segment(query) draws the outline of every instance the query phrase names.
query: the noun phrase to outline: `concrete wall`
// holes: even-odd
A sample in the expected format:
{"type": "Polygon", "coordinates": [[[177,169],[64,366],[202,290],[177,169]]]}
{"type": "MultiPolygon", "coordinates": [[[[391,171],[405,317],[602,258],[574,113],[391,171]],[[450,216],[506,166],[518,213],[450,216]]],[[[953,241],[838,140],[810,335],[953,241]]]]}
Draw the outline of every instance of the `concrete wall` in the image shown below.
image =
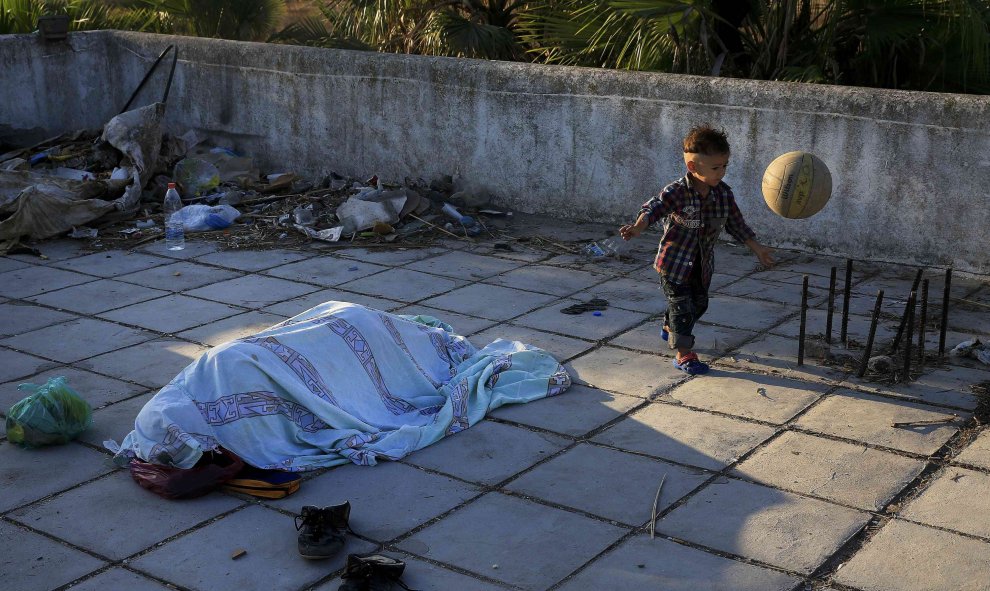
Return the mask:
{"type": "MultiPolygon", "coordinates": [[[[0,141],[13,130],[58,131],[101,123],[119,109],[155,57],[170,42],[180,46],[180,60],[168,106],[167,123],[174,131],[197,128],[216,142],[253,154],[265,168],[317,175],[333,171],[361,177],[376,173],[388,180],[454,173],[489,188],[503,204],[521,210],[591,220],[630,221],[643,200],[683,173],[680,139],[693,124],[708,121],[727,128],[734,153],[727,178],[750,224],[765,242],[863,258],[953,266],[962,270],[990,274],[987,236],[990,222],[990,97],[892,91],[380,54],[109,32],[72,35],[70,50],[43,45],[32,37],[0,37],[0,141]],[[776,155],[798,149],[814,152],[826,162],[833,174],[833,197],[825,210],[808,220],[785,220],[769,212],[759,190],[764,168],[776,155]]],[[[151,82],[145,101],[161,92],[163,75],[151,82]]]]}

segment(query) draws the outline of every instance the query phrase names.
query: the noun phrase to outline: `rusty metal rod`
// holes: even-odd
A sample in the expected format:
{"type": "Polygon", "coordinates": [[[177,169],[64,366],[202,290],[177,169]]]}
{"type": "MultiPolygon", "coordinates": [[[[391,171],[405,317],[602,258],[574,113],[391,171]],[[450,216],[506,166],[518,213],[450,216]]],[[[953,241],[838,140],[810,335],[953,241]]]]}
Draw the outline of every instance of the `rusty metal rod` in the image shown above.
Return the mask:
{"type": "Polygon", "coordinates": [[[844,291],[844,295],[840,339],[842,343],[847,344],[848,317],[849,313],[852,272],[853,263],[852,259],[847,259],[845,274],[844,291]]]}
{"type": "Polygon", "coordinates": [[[920,322],[918,340],[918,372],[923,371],[925,362],[926,330],[928,302],[929,283],[929,279],[924,279],[922,283],[920,316],[919,320],[920,322]]]}
{"type": "Polygon", "coordinates": [[[944,288],[941,315],[939,345],[939,356],[944,356],[948,314],[948,310],[950,298],[950,289],[952,272],[952,268],[948,268],[945,275],[944,288]]]}
{"type": "MultiPolygon", "coordinates": [[[[904,335],[904,330],[907,320],[907,303],[905,306],[905,311],[900,320],[897,331],[891,346],[891,352],[895,352],[899,348],[901,340],[904,335]]],[[[916,293],[924,270],[918,269],[910,291],[912,293],[916,293]]],[[[908,335],[908,340],[912,339],[912,334],[909,330],[908,335]]]]}
{"type": "Polygon", "coordinates": [[[805,337],[807,316],[808,294],[809,276],[804,274],[803,279],[802,289],[801,312],[799,334],[798,358],[797,365],[799,366],[803,365],[804,361],[805,337]]]}
{"type": "Polygon", "coordinates": [[[905,382],[910,381],[911,377],[912,345],[914,326],[914,319],[916,306],[917,292],[912,291],[909,296],[907,308],[906,321],[906,332],[904,358],[904,375],[903,377],[905,382]]]}
{"type": "Polygon", "coordinates": [[[828,300],[828,306],[826,322],[826,327],[825,340],[826,344],[831,344],[833,317],[837,272],[837,268],[833,266],[831,269],[830,278],[828,300]]]}
{"type": "Polygon", "coordinates": [[[884,295],[884,291],[882,289],[878,291],[866,345],[859,369],[857,373],[857,377],[862,378],[865,374],[872,351],[880,312],[884,295]]]}

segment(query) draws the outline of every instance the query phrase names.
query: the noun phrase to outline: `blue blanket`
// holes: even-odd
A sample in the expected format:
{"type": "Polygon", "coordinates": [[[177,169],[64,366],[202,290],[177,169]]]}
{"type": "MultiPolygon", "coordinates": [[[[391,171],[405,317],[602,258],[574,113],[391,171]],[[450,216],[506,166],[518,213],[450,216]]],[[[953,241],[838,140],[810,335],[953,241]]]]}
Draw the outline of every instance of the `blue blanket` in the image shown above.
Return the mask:
{"type": "Polygon", "coordinates": [[[373,465],[381,458],[395,460],[468,427],[502,404],[527,402],[563,392],[571,385],[568,373],[550,354],[522,343],[498,340],[479,350],[445,323],[431,317],[395,315],[344,302],[327,302],[259,333],[218,346],[193,362],[152,398],[138,414],[133,431],[120,444],[105,442],[120,464],[132,457],[181,468],[193,467],[204,451],[224,447],[258,468],[302,471],[348,463],[373,465]]]}

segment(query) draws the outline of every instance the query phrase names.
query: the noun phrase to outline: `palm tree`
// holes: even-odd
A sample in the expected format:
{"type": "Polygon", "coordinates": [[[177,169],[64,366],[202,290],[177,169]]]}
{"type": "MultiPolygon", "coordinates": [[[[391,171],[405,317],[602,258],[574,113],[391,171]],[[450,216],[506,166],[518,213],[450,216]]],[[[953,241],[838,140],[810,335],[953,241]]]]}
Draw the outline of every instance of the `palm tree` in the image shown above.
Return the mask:
{"type": "Polygon", "coordinates": [[[546,0],[524,11],[521,37],[538,61],[576,65],[815,82],[938,91],[990,93],[990,3],[983,0],[546,0]]]}
{"type": "Polygon", "coordinates": [[[540,61],[573,65],[689,73],[718,73],[727,54],[726,46],[713,31],[720,18],[713,10],[709,0],[548,0],[528,11],[523,18],[523,38],[540,61]]]}

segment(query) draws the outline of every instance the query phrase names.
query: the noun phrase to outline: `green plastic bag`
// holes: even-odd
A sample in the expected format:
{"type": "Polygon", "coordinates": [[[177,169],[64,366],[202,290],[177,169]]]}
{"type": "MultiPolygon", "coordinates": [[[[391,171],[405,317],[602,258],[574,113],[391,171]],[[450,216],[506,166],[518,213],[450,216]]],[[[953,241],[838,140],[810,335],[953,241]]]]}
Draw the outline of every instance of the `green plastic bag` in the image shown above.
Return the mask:
{"type": "Polygon", "coordinates": [[[32,392],[27,397],[13,405],[7,414],[6,425],[8,441],[28,448],[67,443],[76,437],[92,425],[92,410],[89,404],[68,385],[65,377],[54,377],[41,386],[28,383],[19,385],[18,390],[32,392]]]}

